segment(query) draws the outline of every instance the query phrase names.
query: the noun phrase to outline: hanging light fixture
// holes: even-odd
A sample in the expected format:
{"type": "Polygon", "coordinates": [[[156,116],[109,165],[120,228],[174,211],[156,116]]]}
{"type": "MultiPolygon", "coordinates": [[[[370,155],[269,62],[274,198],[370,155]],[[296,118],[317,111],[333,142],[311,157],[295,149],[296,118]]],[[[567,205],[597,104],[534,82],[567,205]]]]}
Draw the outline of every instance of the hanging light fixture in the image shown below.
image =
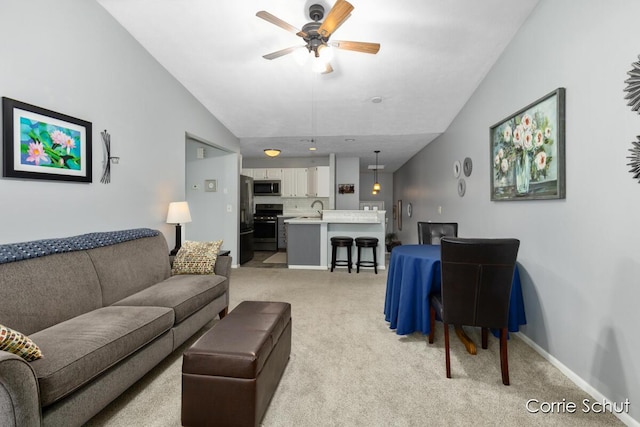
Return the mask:
{"type": "Polygon", "coordinates": [[[276,157],[281,154],[281,150],[272,148],[267,148],[269,149],[264,149],[264,153],[269,157],[276,157]]]}
{"type": "Polygon", "coordinates": [[[378,181],[378,174],[377,176],[378,170],[378,155],[380,151],[381,150],[375,150],[376,158],[376,160],[374,172],[374,182],[372,194],[377,194],[377,192],[381,190],[381,187],[378,181]]]}

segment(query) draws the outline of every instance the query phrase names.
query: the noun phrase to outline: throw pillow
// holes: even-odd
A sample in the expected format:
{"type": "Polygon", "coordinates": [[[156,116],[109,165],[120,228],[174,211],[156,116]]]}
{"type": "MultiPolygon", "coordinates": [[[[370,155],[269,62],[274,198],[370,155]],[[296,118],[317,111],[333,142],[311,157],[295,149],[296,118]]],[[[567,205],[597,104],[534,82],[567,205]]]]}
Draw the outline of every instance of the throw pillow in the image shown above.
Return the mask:
{"type": "Polygon", "coordinates": [[[185,241],[177,253],[173,263],[172,275],[183,274],[214,274],[214,270],[219,250],[222,245],[223,241],[219,240],[220,241],[205,242],[185,241]]]}
{"type": "Polygon", "coordinates": [[[40,349],[30,338],[23,334],[2,325],[0,325],[0,350],[8,351],[21,357],[27,361],[32,361],[41,358],[42,354],[40,349]]]}

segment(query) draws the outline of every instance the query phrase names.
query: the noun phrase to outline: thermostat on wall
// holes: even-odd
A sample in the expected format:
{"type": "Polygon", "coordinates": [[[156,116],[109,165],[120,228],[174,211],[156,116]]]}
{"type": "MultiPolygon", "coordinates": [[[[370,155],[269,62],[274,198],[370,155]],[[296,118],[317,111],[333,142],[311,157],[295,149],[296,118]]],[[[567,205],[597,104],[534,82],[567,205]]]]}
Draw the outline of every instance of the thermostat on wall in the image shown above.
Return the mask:
{"type": "Polygon", "coordinates": [[[211,180],[205,180],[204,183],[205,183],[204,187],[206,192],[216,192],[217,190],[217,180],[213,179],[211,180]]]}

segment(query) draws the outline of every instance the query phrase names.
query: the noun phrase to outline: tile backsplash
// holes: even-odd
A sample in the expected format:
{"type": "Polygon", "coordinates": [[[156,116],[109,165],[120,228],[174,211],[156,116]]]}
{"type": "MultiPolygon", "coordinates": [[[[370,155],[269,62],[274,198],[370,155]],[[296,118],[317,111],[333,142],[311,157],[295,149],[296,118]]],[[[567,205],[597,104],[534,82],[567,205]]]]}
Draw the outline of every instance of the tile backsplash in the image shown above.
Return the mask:
{"type": "Polygon", "coordinates": [[[312,209],[311,205],[315,200],[319,200],[323,203],[324,209],[329,209],[329,198],[284,198],[277,196],[256,196],[254,199],[254,203],[283,204],[283,210],[285,214],[290,213],[301,213],[314,212],[321,209],[318,203],[312,209]]]}

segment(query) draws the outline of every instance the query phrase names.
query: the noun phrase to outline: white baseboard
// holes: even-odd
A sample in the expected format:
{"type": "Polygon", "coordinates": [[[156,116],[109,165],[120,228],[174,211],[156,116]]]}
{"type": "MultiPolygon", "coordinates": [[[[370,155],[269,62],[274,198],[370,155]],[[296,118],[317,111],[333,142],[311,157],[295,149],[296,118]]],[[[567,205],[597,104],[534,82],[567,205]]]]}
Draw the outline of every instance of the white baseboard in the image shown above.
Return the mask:
{"type": "MultiPolygon", "coordinates": [[[[605,399],[608,401],[613,401],[602,394],[590,384],[545,350],[521,332],[515,332],[514,335],[531,347],[544,358],[557,368],[580,388],[599,401],[603,401],[605,399]]],[[[625,425],[630,426],[640,427],[640,422],[636,420],[626,413],[613,413],[616,417],[622,421],[625,425]]]]}

